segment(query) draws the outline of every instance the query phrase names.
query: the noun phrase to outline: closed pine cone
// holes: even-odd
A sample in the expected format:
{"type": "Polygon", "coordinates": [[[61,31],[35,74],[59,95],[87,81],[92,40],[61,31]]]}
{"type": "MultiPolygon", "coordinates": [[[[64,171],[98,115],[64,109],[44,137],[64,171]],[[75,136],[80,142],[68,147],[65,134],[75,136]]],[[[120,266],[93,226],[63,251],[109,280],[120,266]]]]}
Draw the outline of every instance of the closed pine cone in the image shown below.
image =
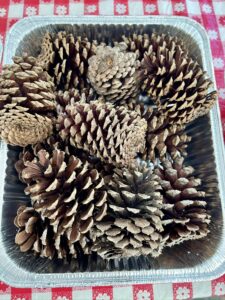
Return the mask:
{"type": "Polygon", "coordinates": [[[178,44],[183,48],[184,48],[182,41],[175,37],[163,34],[159,34],[153,33],[151,35],[145,34],[137,34],[135,33],[129,36],[122,36],[123,42],[125,42],[127,46],[127,51],[134,52],[135,52],[137,56],[140,61],[144,58],[144,53],[149,53],[153,51],[157,52],[158,47],[166,47],[170,50],[174,49],[175,45],[178,44]]]}
{"type": "Polygon", "coordinates": [[[186,167],[183,163],[183,158],[177,158],[173,163],[168,160],[164,160],[161,167],[159,166],[154,172],[161,178],[160,183],[162,187],[162,192],[164,199],[164,208],[163,210],[164,214],[163,221],[165,236],[168,236],[167,245],[170,246],[181,243],[186,240],[198,239],[206,236],[209,231],[208,225],[210,222],[210,216],[207,210],[207,203],[205,200],[205,192],[197,190],[201,183],[201,180],[194,177],[193,175],[194,169],[190,166],[186,167]]]}
{"type": "Polygon", "coordinates": [[[78,102],[84,103],[88,103],[96,98],[94,91],[92,88],[88,87],[89,88],[85,88],[80,91],[77,89],[73,88],[69,90],[64,91],[62,90],[58,91],[56,96],[57,108],[58,113],[61,113],[65,111],[65,107],[70,104],[72,104],[78,102]]]}
{"type": "Polygon", "coordinates": [[[163,226],[162,225],[162,197],[159,191],[160,187],[158,184],[158,176],[153,175],[150,169],[143,167],[138,170],[132,171],[125,169],[121,170],[117,169],[109,185],[108,189],[109,199],[108,198],[109,208],[108,213],[102,222],[97,223],[92,229],[91,234],[94,244],[92,250],[97,252],[102,258],[107,259],[145,255],[151,255],[155,257],[160,255],[165,241],[162,237],[163,226]]]}
{"type": "Polygon", "coordinates": [[[46,116],[39,114],[33,114],[29,113],[29,109],[19,106],[15,104],[9,104],[4,106],[4,109],[0,110],[0,135],[3,140],[7,143],[13,145],[17,145],[23,147],[27,146],[29,144],[34,144],[42,141],[52,134],[53,128],[53,124],[52,119],[46,116]]]}
{"type": "Polygon", "coordinates": [[[106,197],[106,192],[102,190],[104,181],[97,170],[90,168],[88,163],[82,163],[81,160],[72,155],[66,155],[66,153],[57,149],[50,153],[45,150],[41,150],[37,153],[37,157],[31,161],[24,161],[25,168],[22,170],[21,177],[29,183],[24,192],[30,195],[34,209],[39,212],[43,218],[49,219],[55,233],[60,234],[65,234],[72,243],[80,240],[84,234],[88,232],[95,222],[99,221],[105,216],[107,208],[106,197]]]}
{"type": "Polygon", "coordinates": [[[137,153],[143,153],[145,149],[145,137],[147,126],[146,121],[139,116],[136,112],[131,112],[123,107],[118,107],[114,108],[111,104],[104,103],[100,103],[96,101],[89,104],[85,103],[84,104],[76,103],[72,106],[68,106],[66,110],[67,114],[59,117],[59,126],[60,134],[63,139],[70,138],[70,143],[77,148],[80,148],[99,158],[103,161],[117,165],[128,166],[135,164],[137,153]]]}
{"type": "Polygon", "coordinates": [[[172,124],[168,124],[168,123],[163,115],[161,115],[150,107],[145,105],[141,103],[140,104],[130,103],[126,105],[126,108],[132,111],[136,111],[140,116],[146,120],[148,125],[147,129],[146,142],[146,150],[143,156],[144,159],[148,159],[153,161],[157,158],[163,159],[168,153],[172,158],[175,158],[181,154],[186,157],[186,150],[188,143],[191,139],[191,137],[184,133],[184,126],[180,125],[172,124]]]}
{"type": "Polygon", "coordinates": [[[96,51],[96,41],[91,42],[86,38],[76,37],[75,38],[73,34],[69,34],[61,31],[54,36],[48,33],[44,36],[42,44],[42,51],[38,58],[38,62],[43,63],[43,65],[51,76],[54,78],[54,81],[58,89],[64,89],[77,88],[80,90],[88,85],[86,77],[87,77],[88,60],[96,51]]]}
{"type": "Polygon", "coordinates": [[[121,49],[123,45],[117,46],[119,47],[101,46],[97,47],[96,55],[92,56],[88,61],[89,62],[88,73],[88,77],[93,87],[99,95],[104,96],[107,101],[115,102],[119,102],[130,98],[135,98],[138,93],[140,82],[137,70],[139,69],[140,63],[137,59],[135,54],[130,52],[125,52],[124,49],[121,49]]]}
{"type": "Polygon", "coordinates": [[[45,114],[55,111],[55,102],[54,87],[53,83],[48,75],[38,63],[36,58],[24,54],[22,57],[17,57],[17,56],[13,58],[14,64],[10,65],[5,65],[0,76],[0,109],[3,109],[5,105],[10,104],[16,104],[23,107],[28,108],[30,113],[40,113],[45,114]]]}
{"type": "Polygon", "coordinates": [[[159,110],[163,113],[170,123],[183,124],[188,123],[203,114],[207,114],[216,101],[217,95],[215,91],[209,93],[208,90],[212,83],[205,72],[201,68],[198,63],[189,58],[180,45],[176,45],[171,51],[165,44],[154,50],[154,47],[146,54],[142,62],[143,80],[142,90],[147,92],[150,97],[154,100],[157,105],[159,110]]]}
{"type": "Polygon", "coordinates": [[[26,252],[32,250],[36,254],[50,259],[57,258],[67,258],[72,257],[76,258],[79,252],[80,246],[85,254],[90,252],[87,240],[83,237],[79,242],[79,249],[78,247],[78,243],[74,243],[67,239],[66,235],[59,235],[53,231],[53,227],[50,225],[49,220],[42,218],[40,214],[31,207],[27,207],[23,205],[18,208],[17,213],[14,222],[17,228],[19,229],[15,237],[15,243],[20,246],[20,252],[26,252]]]}

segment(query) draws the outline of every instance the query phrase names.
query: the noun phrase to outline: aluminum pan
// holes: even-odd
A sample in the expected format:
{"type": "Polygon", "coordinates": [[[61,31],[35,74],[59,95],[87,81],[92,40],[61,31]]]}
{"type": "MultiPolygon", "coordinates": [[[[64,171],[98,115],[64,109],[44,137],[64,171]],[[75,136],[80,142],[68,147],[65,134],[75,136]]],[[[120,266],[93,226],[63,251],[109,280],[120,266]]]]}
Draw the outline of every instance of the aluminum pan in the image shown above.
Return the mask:
{"type": "MultiPolygon", "coordinates": [[[[187,131],[193,136],[194,141],[190,148],[196,152],[198,151],[198,156],[194,155],[189,156],[188,162],[194,165],[198,174],[202,179],[206,176],[205,184],[213,203],[213,213],[218,212],[218,216],[214,214],[216,231],[212,228],[214,234],[218,233],[216,248],[205,259],[204,254],[205,249],[201,245],[209,245],[209,248],[213,248],[212,242],[214,235],[205,241],[197,241],[196,253],[188,253],[187,247],[183,246],[187,253],[184,261],[182,261],[175,267],[174,261],[170,262],[167,257],[161,259],[161,264],[154,264],[147,265],[147,269],[139,270],[125,270],[129,266],[107,266],[105,271],[98,272],[94,271],[85,272],[65,273],[53,269],[54,272],[40,273],[35,272],[35,265],[32,265],[33,271],[27,271],[19,261],[9,255],[11,250],[4,241],[7,239],[5,222],[7,214],[14,202],[4,202],[3,196],[6,190],[6,184],[11,178],[6,178],[3,169],[7,171],[8,163],[11,158],[7,159],[10,153],[3,142],[0,148],[1,159],[0,166],[2,173],[0,180],[0,220],[1,224],[0,237],[0,279],[13,286],[26,287],[69,286],[121,284],[151,282],[178,282],[208,280],[217,277],[225,271],[225,232],[224,220],[225,202],[223,198],[225,194],[224,173],[225,160],[219,109],[217,104],[210,113],[210,117],[204,117],[188,127],[187,131]],[[203,150],[199,150],[199,145],[203,146],[203,150]],[[214,181],[210,183],[210,175],[214,181]],[[191,263],[194,256],[195,264],[191,263]],[[115,269],[120,271],[107,271],[115,269]],[[199,262],[195,261],[199,256],[199,262]]],[[[198,47],[193,47],[193,54],[195,54],[195,48],[200,49],[197,57],[204,68],[215,82],[209,43],[206,32],[201,25],[185,17],[162,17],[158,16],[146,17],[86,17],[34,17],[21,20],[12,27],[7,37],[4,55],[4,63],[10,63],[13,56],[31,31],[50,24],[131,24],[157,26],[161,30],[161,24],[175,31],[180,30],[188,35],[198,47]]],[[[172,248],[169,252],[179,260],[179,252],[183,248],[172,248]]]]}

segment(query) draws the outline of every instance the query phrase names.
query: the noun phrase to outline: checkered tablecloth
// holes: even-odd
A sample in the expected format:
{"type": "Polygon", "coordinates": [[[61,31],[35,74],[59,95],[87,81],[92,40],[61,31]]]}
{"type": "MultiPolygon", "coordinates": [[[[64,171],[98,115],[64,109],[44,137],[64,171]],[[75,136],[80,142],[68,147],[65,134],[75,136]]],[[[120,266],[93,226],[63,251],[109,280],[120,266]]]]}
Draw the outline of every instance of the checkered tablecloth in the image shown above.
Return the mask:
{"type": "MultiPolygon", "coordinates": [[[[225,0],[185,0],[113,0],[22,0],[0,0],[0,60],[1,58],[1,43],[4,46],[5,37],[10,27],[20,19],[27,16],[40,15],[137,15],[173,15],[188,16],[192,18],[203,25],[206,29],[210,38],[217,85],[219,93],[219,99],[221,110],[221,115],[224,131],[225,131],[225,48],[225,0]]],[[[33,299],[40,300],[116,300],[152,300],[189,299],[213,296],[225,295],[225,275],[210,282],[191,283],[184,283],[150,284],[138,285],[78,288],[27,289],[20,289],[11,287],[0,281],[0,299],[27,300],[33,299]]]]}

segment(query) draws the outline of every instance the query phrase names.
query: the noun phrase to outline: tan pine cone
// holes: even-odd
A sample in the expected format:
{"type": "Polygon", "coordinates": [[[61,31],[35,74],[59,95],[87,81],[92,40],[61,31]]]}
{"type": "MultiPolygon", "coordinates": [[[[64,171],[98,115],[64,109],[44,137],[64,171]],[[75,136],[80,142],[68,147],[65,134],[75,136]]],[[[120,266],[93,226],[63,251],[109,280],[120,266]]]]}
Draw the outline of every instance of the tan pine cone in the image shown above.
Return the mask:
{"type": "Polygon", "coordinates": [[[122,35],[123,43],[124,41],[127,46],[127,51],[134,52],[135,52],[137,56],[140,61],[144,58],[144,53],[151,53],[152,51],[157,52],[158,47],[167,47],[170,51],[174,49],[176,44],[179,44],[184,50],[184,46],[181,40],[180,40],[176,37],[168,35],[152,33],[151,35],[147,34],[137,34],[135,33],[129,36],[122,35]]]}
{"type": "Polygon", "coordinates": [[[65,111],[65,107],[70,104],[72,104],[72,105],[77,102],[85,103],[89,103],[90,101],[95,100],[96,96],[94,91],[92,88],[88,87],[89,88],[85,88],[80,91],[77,89],[73,88],[65,91],[61,90],[57,92],[56,97],[57,109],[58,113],[61,113],[65,111]]]}
{"type": "Polygon", "coordinates": [[[183,162],[184,159],[180,157],[173,162],[168,160],[164,160],[161,165],[155,170],[155,174],[161,178],[160,183],[162,187],[162,192],[164,199],[163,209],[164,215],[163,220],[164,232],[165,236],[169,237],[166,244],[169,246],[180,243],[186,240],[191,240],[205,237],[209,231],[208,225],[210,222],[210,216],[207,207],[207,203],[205,197],[205,192],[198,190],[201,183],[201,180],[193,176],[194,169],[190,166],[185,166],[183,162]]]}
{"type": "Polygon", "coordinates": [[[64,235],[59,235],[53,231],[53,227],[50,225],[49,220],[43,219],[40,214],[31,207],[23,205],[18,208],[14,223],[19,230],[18,231],[15,237],[15,242],[20,248],[20,252],[26,252],[32,250],[36,254],[42,257],[46,257],[50,259],[57,258],[67,258],[72,257],[77,258],[79,251],[77,250],[81,247],[84,253],[89,253],[90,251],[87,240],[83,237],[79,243],[79,248],[78,247],[78,243],[71,243],[64,235]]]}
{"type": "Polygon", "coordinates": [[[42,141],[48,137],[52,133],[53,129],[53,123],[52,119],[46,116],[43,116],[39,114],[33,114],[29,113],[29,109],[19,106],[15,104],[9,104],[5,105],[4,109],[0,110],[0,135],[3,140],[7,143],[13,145],[17,145],[23,147],[27,146],[29,144],[34,144],[42,141]]]}
{"type": "Polygon", "coordinates": [[[83,163],[80,159],[72,155],[68,155],[63,151],[57,149],[50,153],[45,150],[40,150],[32,161],[24,161],[25,168],[21,172],[22,179],[29,184],[25,190],[26,194],[30,195],[34,209],[41,214],[42,217],[49,219],[55,233],[62,235],[64,233],[71,242],[79,241],[81,237],[88,232],[95,222],[99,221],[105,216],[107,208],[106,197],[106,193],[103,189],[104,184],[104,180],[96,169],[92,169],[87,162],[83,163]]]}
{"type": "Polygon", "coordinates": [[[137,153],[143,153],[145,146],[145,137],[147,126],[146,121],[139,116],[136,112],[131,112],[123,107],[114,107],[110,104],[102,103],[96,101],[89,104],[85,103],[83,104],[77,103],[66,108],[67,115],[60,116],[58,121],[60,134],[63,139],[69,138],[71,145],[84,150],[106,162],[112,164],[126,166],[131,166],[136,163],[136,159],[137,153]]]}
{"type": "Polygon", "coordinates": [[[163,159],[168,154],[173,158],[175,158],[181,154],[185,157],[187,155],[186,150],[188,143],[191,141],[191,137],[187,135],[184,131],[184,125],[169,124],[164,116],[160,114],[149,106],[144,105],[143,103],[139,103],[139,104],[131,102],[124,106],[129,110],[134,111],[147,121],[147,125],[146,146],[146,150],[143,156],[142,155],[143,159],[148,159],[153,161],[157,158],[163,159]]]}
{"type": "Polygon", "coordinates": [[[166,44],[154,51],[154,47],[147,53],[142,61],[143,81],[142,90],[147,92],[150,97],[157,105],[161,113],[164,114],[170,123],[183,124],[188,123],[200,116],[208,113],[211,108],[215,103],[217,98],[217,92],[215,91],[209,93],[208,90],[212,83],[207,74],[201,68],[198,63],[189,58],[180,45],[176,45],[173,50],[167,49],[166,44]]]}
{"type": "Polygon", "coordinates": [[[0,109],[4,109],[4,106],[8,104],[16,104],[23,107],[28,108],[30,113],[40,113],[44,114],[51,113],[55,111],[55,102],[54,87],[53,83],[48,75],[38,63],[36,58],[24,54],[21,58],[17,56],[13,58],[14,63],[11,65],[5,65],[0,76],[0,109]]]}
{"type": "Polygon", "coordinates": [[[92,250],[97,252],[102,258],[107,259],[145,255],[151,255],[154,257],[160,255],[165,241],[162,236],[163,227],[162,222],[163,215],[162,210],[162,197],[159,191],[160,187],[158,183],[158,176],[153,175],[150,169],[145,167],[134,171],[130,171],[126,169],[116,169],[112,179],[109,184],[108,190],[109,198],[109,208],[107,216],[102,221],[98,223],[92,228],[90,237],[93,239],[94,243],[92,250]]]}
{"type": "Polygon", "coordinates": [[[53,78],[56,85],[58,89],[67,90],[71,88],[77,88],[80,90],[87,86],[88,86],[87,79],[88,60],[96,51],[97,41],[89,42],[88,38],[76,37],[72,34],[60,31],[55,35],[51,34],[47,32],[43,38],[41,54],[39,55],[38,60],[44,67],[53,78]]]}
{"type": "Polygon", "coordinates": [[[130,52],[125,52],[122,48],[123,44],[117,47],[103,46],[97,46],[96,56],[95,54],[88,60],[89,64],[88,71],[88,77],[93,87],[99,95],[104,96],[107,101],[116,102],[118,103],[127,99],[136,97],[138,93],[140,82],[137,71],[140,67],[140,63],[137,59],[135,54],[130,52]]]}

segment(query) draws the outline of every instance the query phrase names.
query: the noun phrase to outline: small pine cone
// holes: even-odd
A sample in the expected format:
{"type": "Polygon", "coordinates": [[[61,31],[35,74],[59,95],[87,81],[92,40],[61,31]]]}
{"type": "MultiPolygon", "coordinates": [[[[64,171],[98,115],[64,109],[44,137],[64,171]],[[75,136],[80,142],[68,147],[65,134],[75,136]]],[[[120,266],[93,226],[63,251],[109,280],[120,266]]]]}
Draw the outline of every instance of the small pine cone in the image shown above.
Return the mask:
{"type": "Polygon", "coordinates": [[[53,83],[48,75],[38,63],[36,58],[24,54],[22,57],[13,57],[14,64],[10,65],[5,65],[0,76],[0,110],[4,109],[5,105],[10,104],[16,104],[23,107],[28,108],[30,113],[39,113],[44,114],[51,113],[55,111],[55,96],[53,91],[54,87],[53,83]]]}
{"type": "Polygon", "coordinates": [[[168,124],[164,116],[159,114],[154,110],[152,108],[141,103],[139,104],[129,102],[125,107],[130,110],[134,111],[147,121],[147,125],[146,144],[146,150],[142,158],[147,159],[153,161],[157,158],[163,159],[168,153],[173,159],[180,155],[185,156],[187,155],[186,149],[188,144],[191,140],[191,137],[184,133],[184,126],[180,125],[172,124],[168,124]]]}
{"type": "Polygon", "coordinates": [[[43,218],[49,219],[55,233],[62,235],[65,234],[71,242],[79,241],[84,234],[88,232],[95,222],[99,221],[105,216],[107,208],[106,197],[106,193],[102,188],[104,185],[104,180],[96,169],[92,169],[87,162],[82,164],[81,160],[72,155],[66,155],[65,151],[55,150],[51,153],[44,150],[40,150],[32,161],[24,161],[25,167],[22,171],[21,176],[24,181],[28,181],[29,183],[24,192],[30,195],[34,209],[41,214],[43,218]]]}
{"type": "Polygon", "coordinates": [[[137,56],[140,61],[144,58],[144,53],[148,53],[152,51],[158,52],[157,51],[159,46],[160,47],[166,47],[170,50],[173,50],[176,44],[179,44],[183,49],[184,47],[183,42],[176,37],[175,37],[163,34],[158,35],[160,34],[153,33],[149,36],[148,34],[137,34],[135,33],[130,36],[126,37],[127,36],[122,36],[123,41],[127,46],[127,51],[134,52],[135,52],[137,56]]]}
{"type": "Polygon", "coordinates": [[[148,94],[157,105],[161,113],[164,114],[170,123],[183,124],[188,123],[203,114],[207,114],[216,101],[217,95],[215,91],[208,93],[208,88],[212,85],[212,81],[208,77],[206,73],[201,68],[198,63],[189,58],[180,45],[176,45],[172,50],[168,49],[165,44],[162,46],[157,48],[157,51],[153,51],[154,47],[147,53],[142,61],[143,81],[142,90],[147,92],[148,94]]]}
{"type": "Polygon", "coordinates": [[[43,219],[40,214],[31,207],[27,207],[24,205],[18,208],[14,223],[19,230],[18,231],[15,238],[15,243],[20,246],[20,252],[26,252],[32,250],[36,254],[50,259],[57,258],[67,258],[72,257],[77,258],[79,251],[80,246],[85,254],[90,252],[87,240],[83,237],[78,246],[78,243],[73,243],[64,236],[62,235],[58,235],[53,231],[53,227],[50,225],[49,220],[43,219]]]}
{"type": "Polygon", "coordinates": [[[207,204],[205,200],[205,192],[197,190],[201,183],[201,180],[194,177],[193,175],[194,169],[190,166],[186,167],[183,163],[184,158],[179,157],[173,163],[168,160],[164,160],[161,165],[155,170],[155,174],[161,178],[160,183],[162,187],[162,192],[164,199],[163,209],[164,215],[163,220],[165,235],[169,237],[167,244],[169,246],[180,243],[186,240],[198,239],[206,236],[209,232],[208,225],[210,222],[210,216],[207,210],[207,204]]]}
{"type": "Polygon", "coordinates": [[[56,98],[57,108],[58,113],[61,113],[65,111],[65,107],[70,104],[72,104],[72,105],[77,102],[84,103],[88,103],[93,100],[95,100],[96,96],[94,91],[92,88],[88,87],[89,88],[85,88],[80,91],[77,89],[72,89],[64,91],[61,90],[57,92],[56,98]]]}
{"type": "Polygon", "coordinates": [[[119,102],[130,98],[135,98],[138,93],[139,85],[140,81],[139,79],[137,70],[139,69],[140,63],[137,59],[135,54],[130,52],[126,52],[118,46],[113,48],[108,46],[98,46],[97,49],[96,55],[92,56],[88,61],[89,62],[88,73],[88,77],[93,87],[99,95],[104,96],[107,101],[115,102],[119,102]]]}
{"type": "Polygon", "coordinates": [[[97,41],[89,42],[88,38],[75,37],[71,34],[64,32],[60,32],[54,36],[48,33],[44,36],[42,44],[42,49],[41,53],[38,58],[38,62],[43,63],[43,65],[51,76],[52,76],[57,87],[59,89],[67,90],[71,88],[77,88],[80,90],[87,86],[88,86],[87,79],[88,60],[96,51],[97,41]]]}
{"type": "Polygon", "coordinates": [[[4,109],[0,110],[0,137],[7,143],[12,145],[16,145],[24,147],[30,144],[34,144],[42,141],[48,137],[52,133],[53,129],[53,124],[52,119],[46,116],[43,116],[39,114],[34,114],[28,113],[29,109],[19,106],[12,104],[7,104],[4,109]]]}
{"type": "Polygon", "coordinates": [[[95,243],[92,249],[105,259],[146,255],[150,254],[155,257],[161,253],[165,241],[162,237],[163,226],[162,225],[162,197],[159,191],[158,176],[153,175],[150,169],[145,167],[141,169],[133,171],[117,169],[112,179],[109,184],[108,190],[109,198],[108,200],[109,206],[108,214],[103,221],[96,224],[91,231],[91,237],[95,243]]]}
{"type": "Polygon", "coordinates": [[[76,103],[72,106],[68,106],[66,109],[67,114],[59,117],[59,128],[60,134],[63,139],[70,138],[70,142],[74,147],[82,149],[108,163],[117,165],[128,166],[135,164],[137,153],[143,153],[145,149],[145,137],[147,126],[146,120],[140,118],[137,113],[129,111],[123,107],[118,107],[114,108],[111,104],[95,102],[89,104],[85,103],[84,104],[76,103]]]}

